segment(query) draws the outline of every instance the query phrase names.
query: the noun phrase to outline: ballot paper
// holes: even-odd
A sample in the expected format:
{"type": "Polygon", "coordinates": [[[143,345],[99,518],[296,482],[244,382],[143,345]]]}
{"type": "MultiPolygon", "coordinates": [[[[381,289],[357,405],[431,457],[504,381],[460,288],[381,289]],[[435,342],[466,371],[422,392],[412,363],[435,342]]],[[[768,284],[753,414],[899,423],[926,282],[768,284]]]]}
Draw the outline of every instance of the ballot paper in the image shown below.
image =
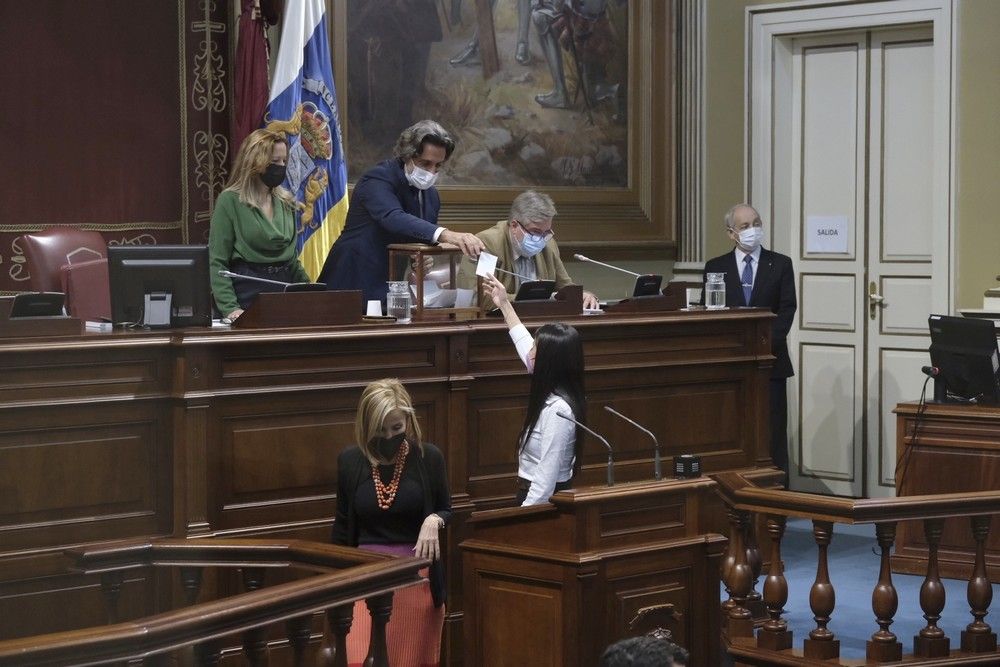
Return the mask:
{"type": "Polygon", "coordinates": [[[485,277],[494,274],[497,265],[498,257],[487,252],[480,252],[476,270],[476,275],[485,277]]]}
{"type": "Polygon", "coordinates": [[[424,280],[423,302],[424,308],[447,308],[454,307],[456,301],[457,293],[457,289],[441,289],[434,280],[424,280]]]}
{"type": "Polygon", "coordinates": [[[473,299],[475,294],[475,290],[458,288],[457,290],[455,306],[460,308],[471,307],[473,304],[473,299]]]}

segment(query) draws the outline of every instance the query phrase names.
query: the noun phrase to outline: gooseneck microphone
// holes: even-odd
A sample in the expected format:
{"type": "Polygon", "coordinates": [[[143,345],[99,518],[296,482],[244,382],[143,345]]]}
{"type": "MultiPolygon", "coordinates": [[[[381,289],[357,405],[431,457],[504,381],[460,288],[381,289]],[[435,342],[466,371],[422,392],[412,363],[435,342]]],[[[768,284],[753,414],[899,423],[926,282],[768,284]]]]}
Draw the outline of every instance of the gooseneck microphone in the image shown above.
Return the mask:
{"type": "Polygon", "coordinates": [[[527,282],[531,281],[532,279],[513,272],[498,268],[493,269],[498,272],[504,273],[516,277],[522,281],[527,282]]]}
{"type": "Polygon", "coordinates": [[[257,282],[276,285],[286,287],[292,283],[267,279],[239,274],[226,270],[219,270],[218,275],[226,277],[235,278],[257,282]]]}
{"type": "Polygon", "coordinates": [[[607,472],[607,486],[611,487],[614,483],[613,466],[613,450],[611,445],[605,438],[572,417],[562,412],[556,412],[557,416],[573,423],[603,443],[607,449],[608,453],[607,472]]]}
{"type": "Polygon", "coordinates": [[[940,368],[933,366],[921,366],[921,372],[930,377],[937,377],[940,373],[940,368]]]}
{"type": "Polygon", "coordinates": [[[606,263],[591,259],[581,254],[574,254],[573,257],[580,261],[592,263],[637,277],[642,277],[643,274],[638,273],[606,263]]]}
{"type": "Polygon", "coordinates": [[[629,423],[645,433],[654,441],[654,479],[658,480],[662,480],[660,447],[656,437],[651,431],[607,405],[605,405],[604,409],[629,423]]]}

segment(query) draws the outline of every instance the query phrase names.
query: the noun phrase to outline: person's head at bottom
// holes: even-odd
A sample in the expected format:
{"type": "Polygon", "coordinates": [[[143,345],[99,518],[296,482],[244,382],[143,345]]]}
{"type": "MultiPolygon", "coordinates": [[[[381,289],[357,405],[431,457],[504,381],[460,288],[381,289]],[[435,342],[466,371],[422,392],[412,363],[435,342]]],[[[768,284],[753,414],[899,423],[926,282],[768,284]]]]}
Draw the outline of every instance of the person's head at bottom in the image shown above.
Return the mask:
{"type": "Polygon", "coordinates": [[[599,667],[684,667],[688,660],[688,652],[670,641],[665,639],[646,635],[624,639],[608,646],[600,658],[599,667]]]}
{"type": "Polygon", "coordinates": [[[359,402],[355,422],[355,437],[361,449],[371,463],[392,463],[403,445],[420,447],[421,433],[409,393],[398,379],[388,378],[374,381],[366,386],[359,402]]]}

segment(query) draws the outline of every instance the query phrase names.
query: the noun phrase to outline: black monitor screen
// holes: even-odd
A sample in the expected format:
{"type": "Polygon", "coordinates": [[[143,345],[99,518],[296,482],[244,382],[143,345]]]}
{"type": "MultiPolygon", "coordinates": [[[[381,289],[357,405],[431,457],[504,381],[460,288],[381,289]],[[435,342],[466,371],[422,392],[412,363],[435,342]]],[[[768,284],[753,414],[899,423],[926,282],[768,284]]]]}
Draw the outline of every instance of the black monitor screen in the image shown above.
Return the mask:
{"type": "Polygon", "coordinates": [[[663,279],[663,275],[651,274],[637,276],[633,291],[633,297],[648,296],[655,296],[660,294],[660,289],[663,279]]]}
{"type": "Polygon", "coordinates": [[[210,326],[212,317],[208,250],[207,246],[150,245],[146,246],[108,246],[108,261],[111,296],[112,318],[115,324],[162,326],[210,326]],[[169,295],[169,316],[164,308],[169,295]],[[147,303],[152,304],[147,314],[147,303]]]}
{"type": "Polygon", "coordinates": [[[935,382],[943,384],[944,392],[937,388],[936,395],[948,401],[1000,404],[1000,354],[998,350],[996,329],[993,320],[931,315],[928,321],[931,338],[930,355],[932,365],[939,370],[935,382]]]}

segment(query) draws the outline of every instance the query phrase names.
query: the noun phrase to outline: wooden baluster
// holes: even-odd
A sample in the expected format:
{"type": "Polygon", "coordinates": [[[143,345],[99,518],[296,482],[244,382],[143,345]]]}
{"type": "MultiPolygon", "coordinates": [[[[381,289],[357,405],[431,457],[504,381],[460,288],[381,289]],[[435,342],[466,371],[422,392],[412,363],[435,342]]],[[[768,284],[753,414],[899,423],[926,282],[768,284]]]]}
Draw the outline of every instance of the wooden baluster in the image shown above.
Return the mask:
{"type": "MultiPolygon", "coordinates": [[[[261,667],[269,664],[268,645],[268,626],[259,626],[245,631],[242,637],[242,648],[248,664],[252,667],[261,667]]],[[[241,572],[244,588],[247,592],[258,590],[263,587],[264,577],[264,568],[254,567],[244,567],[241,572]]]]}
{"type": "Polygon", "coordinates": [[[386,626],[391,615],[393,594],[392,592],[366,599],[366,603],[371,617],[371,633],[368,653],[364,662],[364,667],[388,667],[388,661],[386,637],[386,626]]]}
{"type": "Polygon", "coordinates": [[[745,605],[752,586],[752,571],[748,562],[741,524],[746,513],[736,511],[736,530],[732,531],[734,559],[730,572],[728,585],[732,604],[728,616],[728,633],[730,638],[741,637],[753,637],[753,620],[752,615],[745,605]]]}
{"type": "Polygon", "coordinates": [[[741,531],[741,523],[739,513],[733,508],[727,505],[727,515],[729,522],[729,538],[725,553],[720,566],[720,574],[728,598],[721,605],[723,619],[728,618],[729,613],[735,605],[731,587],[731,574],[733,565],[736,560],[735,544],[738,542],[736,533],[741,531]]]}
{"type": "Polygon", "coordinates": [[[306,664],[306,656],[311,635],[311,624],[312,616],[306,615],[292,618],[286,621],[286,634],[293,651],[293,664],[297,667],[304,667],[306,664]]]}
{"type": "Polygon", "coordinates": [[[831,619],[831,615],[835,607],[835,591],[829,579],[828,564],[828,547],[832,539],[833,525],[831,521],[813,520],[813,533],[818,549],[817,571],[815,580],[810,592],[810,605],[817,627],[809,633],[809,638],[804,641],[803,651],[806,658],[825,660],[839,657],[839,641],[827,626],[831,619]]]}
{"type": "Polygon", "coordinates": [[[107,616],[107,623],[111,625],[119,622],[119,604],[121,588],[123,581],[123,573],[120,571],[114,571],[101,574],[101,589],[104,594],[107,616]]]}
{"type": "Polygon", "coordinates": [[[221,656],[221,649],[219,640],[215,639],[211,639],[194,646],[194,664],[202,666],[211,667],[219,664],[221,656]]]}
{"type": "Polygon", "coordinates": [[[950,640],[937,624],[945,605],[946,593],[939,576],[938,565],[938,554],[943,525],[943,518],[924,519],[924,529],[928,550],[928,562],[926,576],[920,590],[920,602],[927,624],[914,638],[914,655],[925,658],[949,656],[950,640]]]}
{"type": "Polygon", "coordinates": [[[755,516],[751,513],[743,513],[742,520],[747,556],[747,561],[751,571],[751,588],[748,594],[746,606],[750,611],[753,618],[757,619],[765,616],[764,608],[761,594],[758,590],[758,584],[762,570],[762,558],[756,536],[756,523],[755,516]]]}
{"type": "Polygon", "coordinates": [[[985,544],[990,532],[991,515],[973,516],[971,520],[973,537],[976,543],[976,552],[973,572],[968,583],[967,598],[974,619],[961,634],[961,647],[963,652],[980,653],[997,651],[997,636],[983,619],[988,614],[993,595],[991,582],[987,574],[985,559],[985,544]]]}
{"type": "Polygon", "coordinates": [[[781,542],[786,525],[786,517],[782,515],[768,515],[766,522],[767,531],[772,543],[771,549],[769,573],[765,579],[763,587],[763,599],[769,618],[764,623],[757,636],[757,647],[776,651],[792,648],[793,633],[787,629],[787,622],[781,618],[788,598],[788,586],[783,571],[781,556],[781,542]]]}
{"type": "Polygon", "coordinates": [[[892,581],[891,572],[890,553],[895,540],[896,522],[876,523],[876,536],[881,552],[881,561],[879,578],[872,595],[872,606],[879,628],[867,643],[866,658],[871,662],[887,662],[902,660],[902,644],[897,640],[897,636],[888,629],[894,621],[894,616],[898,608],[898,595],[892,581]]]}
{"type": "Polygon", "coordinates": [[[200,590],[202,579],[202,568],[198,567],[181,567],[180,572],[183,588],[185,592],[185,598],[188,605],[194,604],[197,600],[200,590]]]}
{"type": "Polygon", "coordinates": [[[354,604],[350,603],[327,609],[326,613],[330,636],[325,638],[317,664],[323,667],[347,667],[347,636],[352,625],[354,604]]]}
{"type": "Polygon", "coordinates": [[[252,667],[262,667],[269,664],[268,641],[268,630],[267,626],[259,626],[245,630],[242,635],[242,646],[244,655],[248,664],[252,667]]]}

